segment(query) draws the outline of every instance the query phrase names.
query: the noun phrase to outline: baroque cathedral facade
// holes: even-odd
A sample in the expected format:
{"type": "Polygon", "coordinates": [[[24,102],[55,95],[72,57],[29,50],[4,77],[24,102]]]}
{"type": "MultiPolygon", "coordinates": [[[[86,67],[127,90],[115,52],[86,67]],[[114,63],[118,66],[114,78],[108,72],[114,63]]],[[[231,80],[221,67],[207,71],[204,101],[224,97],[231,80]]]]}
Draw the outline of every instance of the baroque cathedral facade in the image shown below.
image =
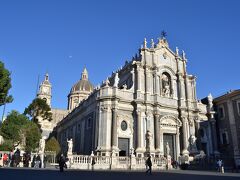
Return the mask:
{"type": "MultiPolygon", "coordinates": [[[[143,157],[149,154],[153,156],[158,157],[165,154],[167,145],[172,158],[177,159],[182,155],[190,155],[198,154],[201,149],[209,156],[217,154],[216,135],[214,113],[212,106],[212,98],[210,94],[204,104],[197,99],[196,88],[196,77],[187,73],[187,60],[183,51],[180,55],[178,48],[174,51],[170,49],[167,41],[164,37],[159,39],[156,45],[152,39],[149,48],[145,39],[142,46],[139,50],[139,54],[134,57],[131,61],[125,62],[124,66],[117,70],[100,85],[95,87],[89,82],[87,69],[84,67],[80,81],[73,86],[68,97],[68,110],[52,110],[54,118],[49,131],[54,129],[57,134],[57,138],[64,152],[67,152],[67,141],[72,138],[73,144],[73,152],[77,154],[91,154],[92,150],[96,155],[107,156],[115,155],[118,156],[127,156],[134,152],[137,157],[143,157]]],[[[47,92],[43,91],[44,82],[40,87],[39,97],[44,99],[47,92]]],[[[50,100],[46,101],[50,103],[52,93],[48,91],[50,100]]],[[[46,77],[44,81],[49,81],[46,77]]]]}

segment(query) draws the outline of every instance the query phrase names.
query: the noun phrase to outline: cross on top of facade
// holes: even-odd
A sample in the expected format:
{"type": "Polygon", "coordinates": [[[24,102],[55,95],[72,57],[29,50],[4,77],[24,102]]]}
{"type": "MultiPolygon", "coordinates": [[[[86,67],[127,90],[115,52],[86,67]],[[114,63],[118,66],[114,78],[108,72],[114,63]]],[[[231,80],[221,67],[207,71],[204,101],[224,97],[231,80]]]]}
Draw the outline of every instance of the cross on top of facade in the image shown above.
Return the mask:
{"type": "Polygon", "coordinates": [[[165,39],[167,35],[166,31],[163,30],[161,33],[162,40],[163,39],[165,39]]]}

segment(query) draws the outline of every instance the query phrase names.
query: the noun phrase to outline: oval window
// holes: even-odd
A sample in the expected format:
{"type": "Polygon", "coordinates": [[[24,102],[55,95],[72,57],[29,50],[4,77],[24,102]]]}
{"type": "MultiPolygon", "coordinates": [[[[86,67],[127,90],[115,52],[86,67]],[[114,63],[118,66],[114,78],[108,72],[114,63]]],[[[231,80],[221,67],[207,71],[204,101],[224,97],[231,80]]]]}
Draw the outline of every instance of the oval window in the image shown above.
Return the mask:
{"type": "Polygon", "coordinates": [[[126,121],[122,121],[121,124],[121,128],[124,132],[127,128],[127,122],[126,121]]]}

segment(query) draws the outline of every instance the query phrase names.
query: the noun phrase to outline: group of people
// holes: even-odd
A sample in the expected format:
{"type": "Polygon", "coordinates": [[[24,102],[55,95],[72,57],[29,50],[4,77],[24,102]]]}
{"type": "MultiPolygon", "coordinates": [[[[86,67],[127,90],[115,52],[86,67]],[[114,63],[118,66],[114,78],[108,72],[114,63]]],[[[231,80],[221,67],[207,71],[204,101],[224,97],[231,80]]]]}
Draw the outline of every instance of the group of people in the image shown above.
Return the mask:
{"type": "MultiPolygon", "coordinates": [[[[22,162],[23,166],[24,167],[28,167],[41,168],[42,161],[41,160],[40,155],[34,155],[32,159],[31,156],[31,154],[27,152],[25,152],[21,157],[20,150],[18,149],[14,152],[12,151],[8,153],[4,153],[2,158],[3,162],[3,166],[6,167],[18,167],[20,166],[20,162],[22,162]]],[[[44,165],[45,168],[45,161],[43,161],[44,165]]],[[[46,158],[43,159],[46,160],[46,158]]]]}
{"type": "Polygon", "coordinates": [[[18,148],[15,152],[5,153],[4,152],[3,159],[3,166],[8,167],[18,167],[21,160],[20,151],[18,148]]]}

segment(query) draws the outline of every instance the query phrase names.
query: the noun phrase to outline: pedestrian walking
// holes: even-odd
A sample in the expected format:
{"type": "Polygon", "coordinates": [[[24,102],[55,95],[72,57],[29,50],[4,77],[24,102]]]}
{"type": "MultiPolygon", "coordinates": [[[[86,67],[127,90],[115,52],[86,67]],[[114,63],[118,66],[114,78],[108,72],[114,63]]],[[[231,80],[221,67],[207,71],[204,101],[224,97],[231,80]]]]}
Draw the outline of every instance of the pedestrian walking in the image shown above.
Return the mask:
{"type": "Polygon", "coordinates": [[[150,173],[148,174],[152,175],[152,163],[150,154],[147,160],[146,159],[146,164],[148,168],[146,172],[146,174],[150,173]]]}
{"type": "Polygon", "coordinates": [[[36,160],[35,158],[35,163],[34,168],[40,168],[41,166],[41,160],[40,155],[37,155],[36,160]]]}
{"type": "Polygon", "coordinates": [[[21,160],[20,151],[17,147],[17,149],[14,154],[15,167],[18,167],[20,163],[21,160]]]}
{"type": "Polygon", "coordinates": [[[224,170],[223,161],[220,159],[219,158],[217,162],[218,172],[223,173],[224,173],[224,170]]]}
{"type": "Polygon", "coordinates": [[[63,172],[64,170],[65,165],[66,167],[65,161],[66,163],[65,158],[62,153],[59,159],[59,164],[60,172],[63,172]]]}
{"type": "Polygon", "coordinates": [[[8,155],[5,153],[4,152],[3,159],[3,166],[7,167],[8,166],[8,162],[9,158],[8,160],[8,155]]]}

